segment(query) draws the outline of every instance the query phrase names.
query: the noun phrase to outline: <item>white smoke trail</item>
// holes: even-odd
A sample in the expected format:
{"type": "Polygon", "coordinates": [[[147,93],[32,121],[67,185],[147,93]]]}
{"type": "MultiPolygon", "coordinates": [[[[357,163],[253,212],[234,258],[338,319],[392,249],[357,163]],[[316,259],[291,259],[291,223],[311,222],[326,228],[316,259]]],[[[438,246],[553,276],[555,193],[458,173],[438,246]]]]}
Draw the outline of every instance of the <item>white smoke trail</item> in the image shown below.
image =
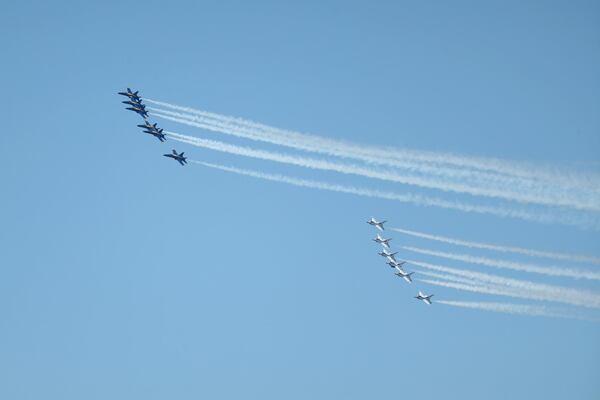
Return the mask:
{"type": "MultiPolygon", "coordinates": [[[[446,281],[465,284],[467,285],[492,287],[494,285],[484,285],[482,282],[471,279],[464,278],[459,276],[438,273],[420,270],[415,270],[418,274],[432,278],[439,279],[446,281]]],[[[500,290],[500,287],[495,288],[500,290]]]]}
{"type": "Polygon", "coordinates": [[[526,294],[519,295],[519,293],[497,287],[495,287],[488,285],[473,285],[456,282],[436,280],[430,279],[424,279],[420,278],[414,280],[437,286],[449,288],[477,293],[502,296],[526,298],[527,300],[526,294]]]}
{"type": "MultiPolygon", "coordinates": [[[[583,176],[570,171],[561,171],[554,168],[540,168],[534,165],[488,158],[467,157],[450,154],[381,147],[365,146],[303,133],[280,129],[240,118],[232,117],[158,101],[146,99],[150,103],[192,114],[198,117],[203,122],[214,122],[251,130],[258,135],[256,139],[282,145],[293,145],[298,148],[304,147],[306,151],[328,151],[336,148],[341,154],[336,154],[343,157],[361,158],[366,161],[378,163],[387,163],[399,160],[409,160],[444,165],[453,165],[464,169],[474,169],[480,171],[492,171],[498,174],[517,177],[524,179],[531,179],[553,185],[558,184],[567,188],[577,188],[585,190],[600,190],[600,178],[595,175],[583,176]],[[283,139],[287,143],[277,143],[283,139]]],[[[186,116],[191,119],[193,115],[186,116]]]]}
{"type": "MultiPolygon", "coordinates": [[[[319,159],[296,156],[288,154],[259,150],[247,147],[232,145],[217,141],[199,138],[168,131],[164,133],[176,140],[201,147],[238,155],[294,165],[306,168],[330,171],[360,176],[387,181],[446,191],[452,191],[460,193],[481,194],[485,191],[465,185],[449,184],[442,181],[438,181],[412,176],[401,175],[365,168],[357,165],[337,163],[319,159]]],[[[503,198],[503,194],[486,191],[489,196],[503,198]]]]}
{"type": "Polygon", "coordinates": [[[498,207],[473,205],[413,194],[402,194],[391,192],[387,192],[342,185],[332,184],[316,181],[300,179],[278,174],[271,174],[208,163],[194,160],[189,161],[211,168],[266,180],[289,184],[302,187],[352,194],[367,197],[391,200],[423,206],[436,207],[461,211],[515,218],[519,219],[544,223],[554,223],[558,222],[580,226],[580,222],[566,219],[562,220],[551,214],[536,214],[523,210],[506,209],[498,207]]]}
{"type": "MultiPolygon", "coordinates": [[[[469,292],[486,294],[504,296],[527,299],[528,297],[524,295],[520,296],[518,293],[514,293],[508,292],[504,290],[482,286],[466,285],[464,284],[438,280],[432,279],[417,279],[418,281],[426,283],[431,285],[443,287],[460,290],[464,290],[469,292]]],[[[574,318],[582,318],[574,313],[564,315],[574,318]]],[[[443,305],[444,300],[437,300],[436,303],[442,303],[443,305]]]]}
{"type": "Polygon", "coordinates": [[[568,277],[578,279],[600,280],[600,273],[596,272],[553,266],[542,266],[502,260],[491,259],[483,257],[477,257],[464,254],[451,253],[431,250],[408,246],[402,246],[403,249],[417,253],[450,259],[460,261],[487,266],[541,274],[559,277],[568,277]]]}
{"type": "Polygon", "coordinates": [[[474,286],[483,286],[491,290],[500,291],[505,295],[509,295],[513,297],[530,299],[542,301],[549,301],[590,308],[600,308],[600,294],[592,291],[539,283],[524,280],[520,280],[466,270],[453,268],[410,260],[406,260],[410,263],[427,269],[447,273],[445,274],[437,274],[424,271],[419,271],[420,274],[427,275],[436,278],[474,286]]]}
{"type": "Polygon", "coordinates": [[[534,257],[553,258],[559,260],[594,263],[595,264],[600,264],[600,258],[592,256],[581,255],[544,251],[511,246],[504,246],[500,245],[469,241],[424,233],[400,228],[391,228],[391,230],[412,236],[441,242],[461,246],[472,248],[491,250],[502,252],[521,254],[534,257]]]}
{"type": "Polygon", "coordinates": [[[348,153],[342,151],[337,147],[316,146],[307,144],[286,141],[286,135],[266,136],[250,128],[205,117],[200,118],[177,112],[148,107],[152,115],[165,119],[184,124],[234,136],[288,147],[296,149],[339,157],[355,159],[372,164],[379,164],[407,170],[413,172],[437,175],[448,178],[456,178],[477,179],[480,184],[492,181],[498,181],[505,185],[517,186],[519,182],[497,174],[477,172],[449,167],[441,168],[439,166],[407,160],[411,157],[391,161],[380,156],[362,155],[349,156],[348,153]]]}
{"type": "Polygon", "coordinates": [[[588,320],[588,318],[563,311],[554,310],[544,306],[517,304],[490,302],[470,302],[460,301],[440,300],[435,303],[445,304],[451,306],[495,312],[531,316],[539,316],[559,318],[570,318],[588,320]]]}
{"type": "Polygon", "coordinates": [[[513,279],[495,275],[433,264],[412,260],[406,260],[408,263],[432,270],[460,276],[476,281],[510,287],[522,291],[543,293],[546,297],[541,300],[551,300],[555,299],[562,300],[568,300],[570,304],[579,305],[588,305],[600,307],[600,294],[590,291],[533,282],[532,281],[513,279]]]}
{"type": "MultiPolygon", "coordinates": [[[[580,193],[576,196],[572,193],[562,194],[557,188],[532,188],[530,184],[520,188],[516,186],[520,183],[505,184],[498,187],[489,187],[488,181],[470,182],[452,182],[447,179],[441,179],[401,175],[395,173],[383,172],[354,165],[346,165],[345,172],[339,170],[338,172],[360,175],[372,178],[413,185],[427,188],[488,197],[541,205],[569,207],[581,210],[600,211],[600,199],[588,199],[585,194],[580,193]]],[[[249,138],[259,140],[260,136],[253,133],[243,135],[240,128],[224,124],[199,123],[182,118],[172,117],[164,113],[178,114],[164,110],[151,111],[151,115],[188,125],[249,138]]],[[[412,163],[410,170],[424,172],[424,168],[442,175],[451,172],[448,168],[434,168],[422,166],[418,168],[412,163]]],[[[287,144],[279,138],[276,144],[287,144]]],[[[406,168],[408,163],[401,161],[406,168]]],[[[340,155],[340,151],[336,151],[336,155],[340,155]]],[[[195,137],[186,136],[191,140],[195,137]]]]}

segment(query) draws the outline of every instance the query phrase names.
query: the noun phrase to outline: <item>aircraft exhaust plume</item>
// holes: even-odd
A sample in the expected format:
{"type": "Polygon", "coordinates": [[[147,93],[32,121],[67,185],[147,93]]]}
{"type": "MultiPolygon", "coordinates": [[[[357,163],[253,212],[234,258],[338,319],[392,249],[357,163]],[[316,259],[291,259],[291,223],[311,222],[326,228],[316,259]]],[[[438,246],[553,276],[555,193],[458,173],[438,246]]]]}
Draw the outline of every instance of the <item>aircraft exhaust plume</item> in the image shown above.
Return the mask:
{"type": "Polygon", "coordinates": [[[507,209],[498,207],[473,205],[431,197],[408,193],[404,194],[367,189],[358,187],[333,184],[317,181],[300,179],[278,174],[269,174],[257,171],[249,170],[192,160],[188,161],[211,168],[270,181],[279,182],[301,187],[351,194],[367,197],[391,200],[422,206],[432,207],[436,207],[474,213],[494,215],[502,217],[509,217],[544,223],[550,223],[559,222],[570,224],[579,225],[579,222],[570,220],[558,220],[555,216],[548,214],[534,214],[524,210],[507,209]]]}
{"type": "Polygon", "coordinates": [[[415,186],[446,191],[452,191],[460,193],[467,193],[471,191],[477,192],[477,190],[461,185],[448,184],[414,176],[401,175],[373,169],[351,164],[344,164],[320,159],[303,157],[282,153],[261,150],[257,150],[252,148],[232,145],[212,140],[204,139],[172,132],[165,132],[174,139],[202,147],[234,154],[271,161],[294,165],[306,168],[322,170],[354,175],[415,186]]]}
{"type": "MultiPolygon", "coordinates": [[[[375,155],[376,161],[381,159],[402,160],[413,160],[426,163],[457,166],[462,169],[471,169],[475,171],[490,171],[508,177],[512,176],[550,183],[560,183],[569,188],[580,188],[596,190],[600,189],[600,178],[594,174],[590,176],[583,176],[572,171],[562,171],[552,167],[541,167],[527,163],[502,160],[492,158],[470,157],[447,153],[420,151],[398,148],[367,146],[288,130],[276,128],[249,120],[191,108],[151,99],[144,99],[156,105],[187,113],[187,118],[191,119],[195,116],[201,117],[220,123],[230,124],[253,130],[261,135],[260,140],[276,140],[278,136],[286,141],[302,145],[316,147],[305,150],[318,152],[318,148],[325,149],[337,148],[342,149],[346,157],[370,156],[375,155]]],[[[274,143],[285,145],[285,143],[274,143]]]]}
{"type": "Polygon", "coordinates": [[[183,124],[237,137],[274,144],[305,151],[318,153],[337,157],[355,159],[369,164],[389,166],[414,172],[436,175],[448,178],[465,178],[478,179],[480,183],[498,180],[505,184],[518,185],[518,182],[513,182],[508,178],[492,174],[480,173],[474,176],[472,171],[463,170],[449,167],[444,168],[426,163],[421,162],[407,161],[408,157],[391,162],[382,156],[362,156],[358,155],[350,156],[336,147],[305,145],[301,142],[288,141],[287,139],[293,139],[293,133],[288,136],[284,133],[271,136],[265,136],[255,130],[226,121],[213,120],[210,112],[200,118],[180,113],[157,108],[149,107],[155,116],[183,124]]]}
{"type": "MultiPolygon", "coordinates": [[[[217,141],[189,136],[169,131],[163,132],[176,141],[221,152],[293,165],[311,169],[324,170],[370,177],[375,177],[373,173],[356,166],[335,163],[324,160],[303,157],[254,149],[247,147],[232,145],[217,141]]],[[[567,214],[537,213],[521,209],[471,205],[463,203],[440,200],[430,201],[428,205],[454,209],[468,212],[472,212],[516,218],[543,223],[561,223],[586,228],[598,228],[600,222],[593,219],[588,216],[579,216],[567,214]]],[[[380,173],[376,178],[383,179],[385,173],[380,173]]],[[[428,198],[423,195],[423,199],[428,198]]]]}
{"type": "MultiPolygon", "coordinates": [[[[534,300],[544,300],[534,294],[523,291],[518,291],[498,286],[481,284],[482,285],[478,285],[435,279],[426,279],[420,278],[415,280],[431,285],[455,289],[457,290],[483,294],[493,295],[516,298],[534,300]]],[[[588,306],[588,308],[598,308],[596,305],[596,307],[588,306]]],[[[573,304],[569,302],[562,302],[566,304],[573,304]]],[[[581,304],[582,307],[587,305],[581,304]]]]}
{"type": "Polygon", "coordinates": [[[260,141],[341,157],[358,159],[373,164],[388,165],[393,167],[418,169],[422,172],[471,179],[478,183],[470,182],[467,186],[479,191],[488,189],[480,188],[494,182],[502,186],[491,190],[491,194],[508,197],[512,195],[514,201],[539,201],[544,204],[572,207],[578,209],[600,210],[600,176],[583,176],[551,168],[541,169],[534,165],[523,164],[519,168],[514,161],[507,161],[459,156],[449,154],[380,147],[372,147],[276,128],[246,120],[188,108],[148,99],[149,102],[165,107],[189,113],[185,114],[161,109],[153,109],[162,113],[159,117],[190,125],[260,141]]]}
{"type": "Polygon", "coordinates": [[[515,279],[479,272],[455,268],[411,260],[407,260],[407,263],[431,270],[456,276],[451,279],[448,275],[440,276],[433,276],[439,279],[453,280],[460,283],[480,285],[491,285],[497,288],[511,289],[522,295],[518,297],[546,301],[550,301],[592,308],[600,308],[600,294],[596,292],[583,289],[578,289],[567,287],[540,283],[524,280],[515,279]],[[461,277],[464,279],[460,280],[456,277],[461,277]]]}
{"type": "Polygon", "coordinates": [[[520,315],[533,316],[553,317],[556,318],[570,318],[595,321],[595,320],[586,318],[585,316],[575,315],[566,311],[556,310],[543,306],[519,304],[488,302],[471,302],[461,301],[439,300],[436,303],[457,307],[487,311],[520,315]]]}
{"type": "Polygon", "coordinates": [[[542,274],[550,276],[563,277],[578,279],[600,280],[600,272],[588,271],[565,267],[551,266],[542,266],[504,260],[500,260],[455,253],[444,252],[425,249],[409,246],[402,246],[403,249],[420,254],[438,257],[475,264],[498,268],[507,269],[518,271],[542,274]]]}
{"type": "MultiPolygon", "coordinates": [[[[344,174],[348,174],[386,181],[449,192],[465,193],[473,195],[514,201],[526,204],[536,204],[550,206],[565,206],[569,204],[549,200],[544,196],[531,195],[526,192],[512,193],[505,188],[498,189],[492,188],[485,188],[480,186],[429,177],[403,174],[365,167],[354,164],[344,164],[325,160],[266,151],[253,150],[252,148],[229,145],[219,142],[181,134],[173,132],[167,132],[176,140],[187,140],[190,145],[196,143],[202,147],[206,147],[208,143],[219,143],[222,147],[227,146],[230,150],[237,149],[237,154],[255,158],[259,158],[277,162],[291,164],[308,168],[332,171],[344,174]]],[[[172,119],[157,113],[153,111],[152,115],[172,119]]],[[[575,207],[584,210],[587,207],[575,207]]],[[[600,211],[600,204],[597,209],[600,211]]],[[[201,125],[206,128],[206,125],[201,125]]]]}
{"type": "Polygon", "coordinates": [[[432,272],[421,270],[413,270],[420,275],[426,276],[426,277],[438,279],[447,281],[452,282],[475,286],[479,285],[484,286],[483,282],[454,275],[444,274],[432,272]]]}
{"type": "Polygon", "coordinates": [[[399,228],[391,228],[391,230],[412,236],[441,242],[471,248],[482,249],[510,253],[514,253],[534,257],[551,258],[559,260],[600,264],[600,257],[562,253],[529,249],[525,248],[477,242],[451,238],[443,236],[435,235],[399,228]]]}

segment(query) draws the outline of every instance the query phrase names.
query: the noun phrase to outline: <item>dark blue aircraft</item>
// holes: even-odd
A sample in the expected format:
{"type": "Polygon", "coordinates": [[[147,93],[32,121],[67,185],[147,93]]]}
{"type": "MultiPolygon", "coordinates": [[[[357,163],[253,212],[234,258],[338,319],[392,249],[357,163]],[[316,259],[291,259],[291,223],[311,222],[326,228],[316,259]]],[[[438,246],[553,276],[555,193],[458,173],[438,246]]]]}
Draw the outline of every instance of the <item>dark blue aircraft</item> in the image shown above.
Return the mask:
{"type": "Polygon", "coordinates": [[[132,107],[128,107],[125,109],[133,111],[139,114],[142,118],[146,119],[148,115],[147,111],[145,110],[145,106],[141,105],[133,105],[132,107]]]}
{"type": "MultiPolygon", "coordinates": [[[[158,130],[157,125],[157,123],[151,124],[150,123],[148,120],[145,120],[143,125],[137,125],[137,127],[144,128],[148,130],[152,130],[156,131],[158,130]]],[[[162,129],[161,130],[162,132],[162,129]]]]}
{"type": "Polygon", "coordinates": [[[173,148],[172,153],[166,154],[163,155],[166,157],[172,158],[179,162],[182,166],[186,164],[187,163],[187,159],[188,158],[184,157],[184,152],[181,152],[179,155],[173,148]]]}
{"type": "Polygon", "coordinates": [[[162,133],[163,129],[161,128],[157,128],[157,123],[151,124],[150,125],[149,121],[145,120],[145,123],[141,125],[136,125],[141,128],[145,128],[144,133],[147,133],[152,135],[159,139],[162,143],[166,140],[166,136],[162,133]]]}
{"type": "Polygon", "coordinates": [[[140,96],[138,95],[139,91],[133,92],[132,91],[130,88],[127,88],[127,92],[118,92],[118,94],[129,97],[132,100],[137,100],[137,101],[141,100],[140,96]]]}
{"type": "Polygon", "coordinates": [[[162,133],[162,129],[158,129],[160,130],[154,131],[145,130],[142,132],[147,133],[155,137],[161,141],[162,142],[163,142],[167,139],[166,138],[165,134],[162,133]]]}
{"type": "Polygon", "coordinates": [[[122,101],[123,104],[125,104],[137,107],[144,109],[145,109],[146,106],[139,101],[122,101]]]}

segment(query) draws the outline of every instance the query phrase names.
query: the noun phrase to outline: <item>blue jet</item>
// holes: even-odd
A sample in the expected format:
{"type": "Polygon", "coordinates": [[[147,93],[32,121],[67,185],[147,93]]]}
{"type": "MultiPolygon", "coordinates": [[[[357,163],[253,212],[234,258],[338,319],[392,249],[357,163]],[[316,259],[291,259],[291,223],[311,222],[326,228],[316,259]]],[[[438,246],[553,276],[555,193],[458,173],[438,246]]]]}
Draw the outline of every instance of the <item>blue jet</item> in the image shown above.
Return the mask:
{"type": "Polygon", "coordinates": [[[129,88],[127,88],[127,92],[118,92],[119,95],[122,95],[128,97],[132,100],[137,100],[137,101],[141,100],[141,99],[138,94],[139,92],[140,91],[132,92],[133,91],[129,88]]]}
{"type": "Polygon", "coordinates": [[[166,137],[163,133],[162,134],[163,130],[162,128],[157,128],[157,123],[151,124],[146,120],[145,119],[145,123],[141,125],[136,125],[141,128],[145,128],[146,129],[142,132],[152,135],[157,138],[162,142],[166,141],[166,137]]]}
{"type": "Polygon", "coordinates": [[[163,156],[175,159],[177,161],[183,166],[184,165],[187,163],[187,159],[188,158],[184,157],[184,152],[181,152],[179,155],[176,150],[173,149],[172,151],[172,155],[171,153],[167,154],[164,154],[163,156]]]}
{"type": "Polygon", "coordinates": [[[157,130],[159,131],[151,131],[145,130],[142,132],[147,133],[155,137],[161,141],[162,142],[163,142],[167,139],[166,138],[165,134],[162,133],[162,129],[157,130]]]}
{"type": "Polygon", "coordinates": [[[148,130],[158,130],[157,125],[157,123],[151,124],[150,123],[148,120],[145,120],[143,125],[137,125],[137,127],[144,128],[148,130]]]}
{"type": "Polygon", "coordinates": [[[144,109],[145,109],[146,106],[141,101],[137,101],[133,100],[134,101],[122,101],[123,104],[126,104],[131,106],[138,107],[144,109]]]}
{"type": "Polygon", "coordinates": [[[142,118],[146,119],[148,115],[147,111],[145,110],[145,106],[141,105],[133,105],[135,106],[125,108],[128,110],[134,111],[135,112],[142,116],[142,118]]]}

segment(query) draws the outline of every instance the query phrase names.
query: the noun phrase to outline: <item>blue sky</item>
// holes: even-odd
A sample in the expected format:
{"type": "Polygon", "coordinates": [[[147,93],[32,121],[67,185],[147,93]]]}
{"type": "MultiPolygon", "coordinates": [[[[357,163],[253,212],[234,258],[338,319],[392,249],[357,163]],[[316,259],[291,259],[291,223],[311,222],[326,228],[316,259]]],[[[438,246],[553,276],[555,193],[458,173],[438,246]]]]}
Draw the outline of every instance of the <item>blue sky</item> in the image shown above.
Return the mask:
{"type": "MultiPolygon", "coordinates": [[[[599,396],[599,323],[561,319],[525,317],[422,304],[411,298],[419,287],[443,299],[510,302],[514,300],[408,284],[396,279],[375,251],[374,230],[363,222],[371,216],[388,219],[389,225],[465,239],[600,256],[597,231],[429,208],[294,187],[192,166],[182,168],[161,156],[173,147],[198,160],[384,190],[419,192],[413,188],[224,155],[170,141],[162,145],[136,128],[141,119],[123,109],[116,92],[132,86],[148,97],[348,141],[550,164],[582,171],[598,171],[600,119],[597,108],[600,90],[600,10],[596,2],[379,2],[178,2],[10,2],[4,4],[0,25],[3,54],[2,97],[4,148],[0,172],[4,188],[0,201],[0,312],[3,322],[0,332],[0,397],[14,399],[248,398],[267,399],[423,397],[428,398],[591,398],[599,396]]],[[[259,145],[160,120],[166,129],[247,145],[259,145]]],[[[599,286],[586,281],[549,279],[508,272],[509,276],[596,290],[599,286]]],[[[394,233],[394,244],[419,245],[438,250],[464,251],[394,233]]],[[[431,258],[426,260],[500,275],[504,272],[431,258]]]]}

